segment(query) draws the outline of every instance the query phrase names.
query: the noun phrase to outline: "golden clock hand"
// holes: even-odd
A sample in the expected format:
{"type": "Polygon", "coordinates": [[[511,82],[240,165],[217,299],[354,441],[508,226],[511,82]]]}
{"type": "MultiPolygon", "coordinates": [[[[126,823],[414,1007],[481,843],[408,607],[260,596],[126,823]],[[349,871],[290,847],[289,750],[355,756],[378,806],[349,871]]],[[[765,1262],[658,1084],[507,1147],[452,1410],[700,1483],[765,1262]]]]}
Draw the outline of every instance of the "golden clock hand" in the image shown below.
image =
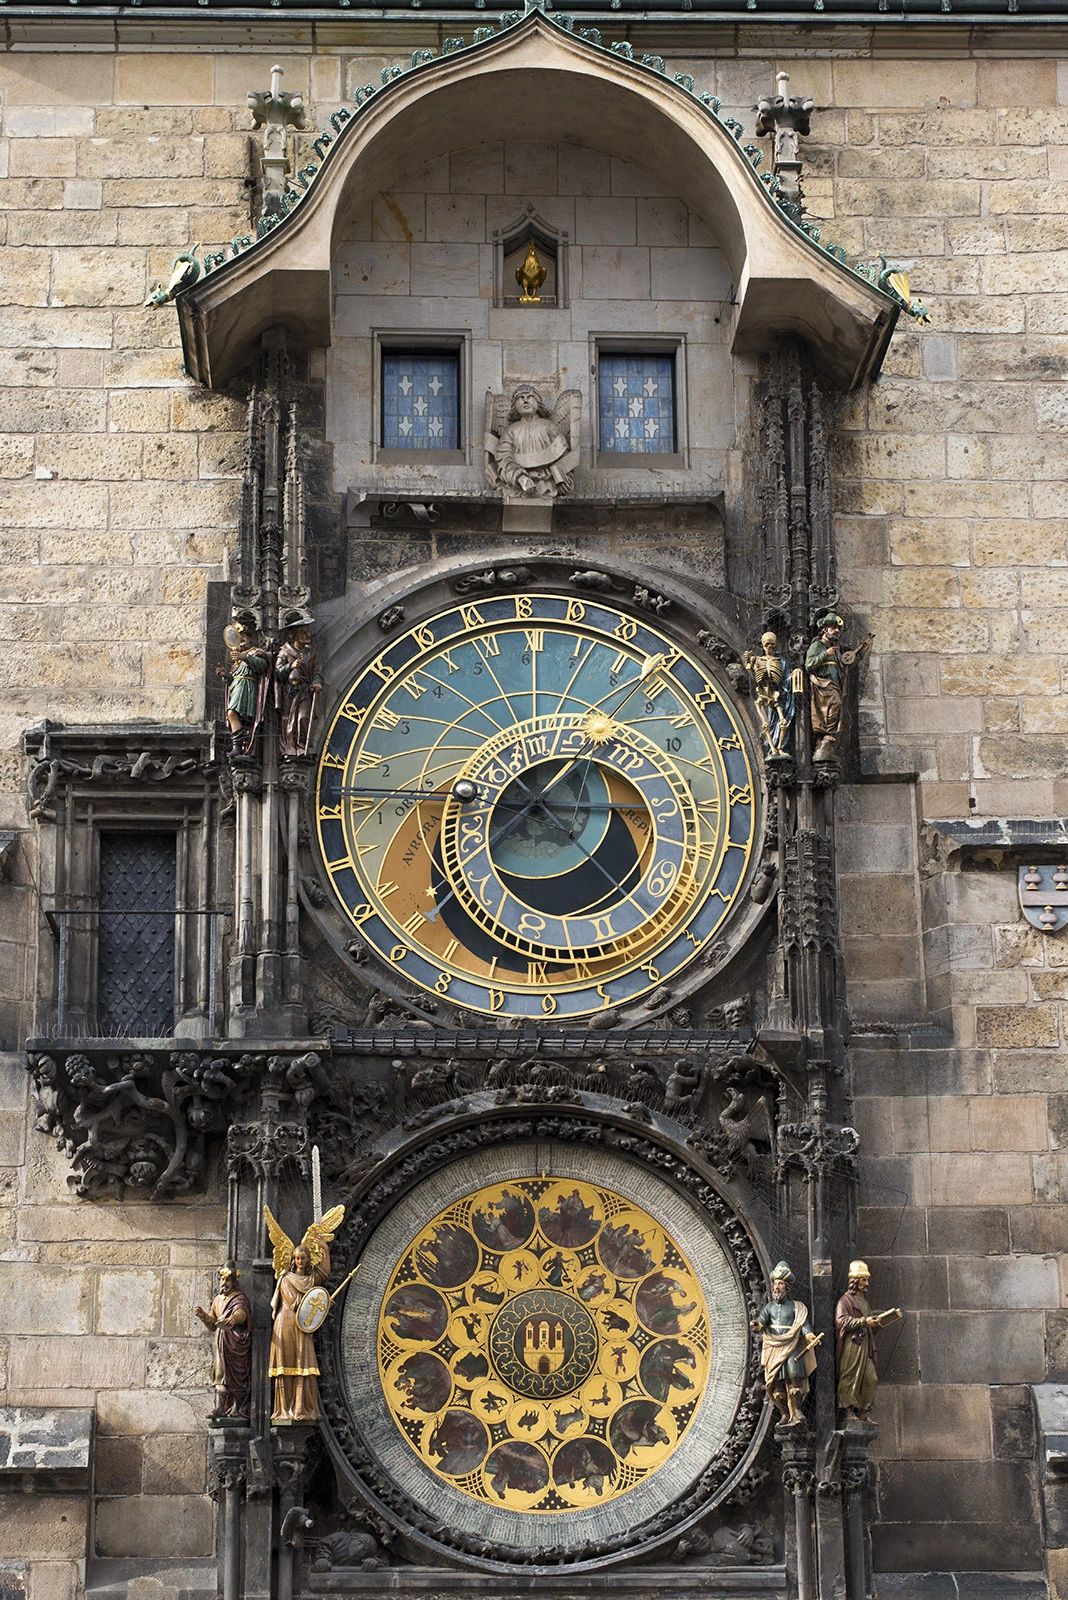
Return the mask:
{"type": "MultiPolygon", "coordinates": [[[[656,655],[646,657],[640,674],[622,701],[614,709],[612,716],[616,715],[622,707],[632,696],[646,679],[658,670],[664,663],[666,658],[661,652],[656,655]]],[[[597,710],[614,694],[625,685],[617,685],[597,701],[588,706],[588,713],[597,710]]]]}
{"type": "MultiPolygon", "coordinates": [[[[647,678],[657,671],[666,658],[661,654],[647,658],[637,680],[622,701],[613,710],[610,716],[614,718],[647,678]]],[[[542,793],[542,800],[561,781],[563,777],[577,762],[585,757],[588,752],[581,746],[542,793]]],[[[619,685],[588,708],[587,717],[596,712],[612,694],[616,693],[623,685],[619,685]]]]}

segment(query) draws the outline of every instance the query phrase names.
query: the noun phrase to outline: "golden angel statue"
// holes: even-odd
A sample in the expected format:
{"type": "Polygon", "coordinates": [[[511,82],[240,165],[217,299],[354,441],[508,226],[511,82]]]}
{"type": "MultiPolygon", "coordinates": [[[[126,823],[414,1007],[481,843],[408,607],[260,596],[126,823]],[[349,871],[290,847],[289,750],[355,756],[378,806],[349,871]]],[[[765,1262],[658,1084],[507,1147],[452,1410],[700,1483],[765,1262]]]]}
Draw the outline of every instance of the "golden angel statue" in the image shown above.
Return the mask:
{"type": "Polygon", "coordinates": [[[582,394],[577,390],[564,390],[551,410],[538,389],[533,384],[520,384],[509,397],[487,392],[485,429],[486,479],[491,488],[503,490],[506,498],[549,499],[572,490],[574,469],[578,465],[582,394]]]}
{"type": "Polygon", "coordinates": [[[276,1288],[272,1302],[273,1324],[268,1371],[274,1382],[272,1426],[317,1422],[320,1417],[317,1382],[319,1373],[313,1335],[321,1326],[338,1291],[329,1296],[322,1287],[330,1273],[329,1247],[344,1217],[345,1207],[338,1204],[308,1226],[299,1245],[294,1245],[265,1204],[264,1215],[272,1246],[276,1288]]]}

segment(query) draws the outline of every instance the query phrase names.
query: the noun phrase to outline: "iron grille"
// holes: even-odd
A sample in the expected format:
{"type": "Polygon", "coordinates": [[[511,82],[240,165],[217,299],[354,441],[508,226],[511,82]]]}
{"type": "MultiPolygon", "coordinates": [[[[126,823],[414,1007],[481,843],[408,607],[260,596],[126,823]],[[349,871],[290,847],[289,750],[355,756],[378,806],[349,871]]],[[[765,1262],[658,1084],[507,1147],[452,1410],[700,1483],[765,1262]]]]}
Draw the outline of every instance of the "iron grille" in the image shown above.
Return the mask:
{"type": "Polygon", "coordinates": [[[100,1036],[152,1037],[167,1036],[173,1031],[176,885],[176,836],[172,833],[101,833],[100,844],[97,991],[97,1025],[100,1036]]]}

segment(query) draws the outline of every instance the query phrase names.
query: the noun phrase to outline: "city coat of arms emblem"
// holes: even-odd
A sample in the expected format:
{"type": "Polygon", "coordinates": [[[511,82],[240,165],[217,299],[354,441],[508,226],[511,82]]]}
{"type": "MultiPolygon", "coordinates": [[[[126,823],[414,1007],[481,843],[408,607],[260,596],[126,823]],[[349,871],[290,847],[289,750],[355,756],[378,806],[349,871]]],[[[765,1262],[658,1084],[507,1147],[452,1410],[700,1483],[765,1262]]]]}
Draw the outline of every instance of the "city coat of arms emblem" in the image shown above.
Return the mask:
{"type": "Polygon", "coordinates": [[[1068,925],[1068,862],[1057,865],[1034,865],[1020,866],[1018,873],[1020,903],[1024,918],[1040,931],[1051,933],[1059,931],[1068,925]]]}

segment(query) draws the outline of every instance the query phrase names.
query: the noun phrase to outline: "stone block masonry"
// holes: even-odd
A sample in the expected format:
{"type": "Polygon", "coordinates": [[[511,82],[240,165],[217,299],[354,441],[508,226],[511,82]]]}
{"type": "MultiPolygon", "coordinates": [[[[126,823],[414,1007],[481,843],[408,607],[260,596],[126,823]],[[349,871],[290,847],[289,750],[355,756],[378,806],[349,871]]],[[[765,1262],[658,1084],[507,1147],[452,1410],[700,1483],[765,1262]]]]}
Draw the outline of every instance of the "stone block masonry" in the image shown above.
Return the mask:
{"type": "MultiPolygon", "coordinates": [[[[901,1301],[909,1316],[882,1346],[876,1564],[889,1570],[941,1564],[1036,1571],[1042,1563],[1028,1385],[1067,1379],[1068,1095],[1064,1072],[1068,934],[1044,936],[1020,920],[1013,869],[947,870],[924,825],[936,819],[1068,815],[1068,266],[1068,69],[1055,59],[1004,55],[1006,35],[940,31],[937,57],[917,38],[893,49],[750,30],[743,41],[620,21],[619,27],[707,85],[751,132],[753,103],[782,67],[818,103],[805,153],[810,212],[855,262],[883,254],[907,267],[933,322],[899,327],[878,382],[831,404],[839,570],[853,629],[876,633],[858,707],[863,778],[839,792],[839,870],[864,1181],[861,1238],[879,1305],[901,1301]]],[[[20,830],[9,880],[0,886],[0,1046],[14,1052],[29,1031],[39,872],[16,748],[34,722],[190,722],[203,716],[207,585],[227,578],[236,525],[245,415],[241,394],[200,391],[183,375],[175,314],[142,303],[188,244],[217,248],[250,228],[247,90],[267,85],[273,42],[145,48],[121,28],[106,48],[22,45],[0,57],[0,292],[6,307],[0,330],[0,827],[20,830]]],[[[422,329],[481,330],[480,385],[588,372],[591,334],[627,332],[705,340],[719,365],[691,366],[690,416],[704,429],[705,468],[739,505],[751,460],[752,360],[728,361],[726,323],[708,325],[712,301],[730,303],[731,280],[699,217],[635,168],[538,127],[533,138],[487,146],[474,134],[375,198],[338,248],[337,412],[353,424],[335,440],[338,494],[371,440],[356,329],[406,327],[418,296],[422,329]],[[494,312],[486,267],[489,237],[530,199],[570,230],[584,320],[534,339],[513,312],[494,312]],[[704,309],[688,328],[681,305],[696,299],[704,309]]],[[[72,1202],[56,1154],[34,1129],[20,1058],[0,1062],[0,1405],[95,1411],[94,1516],[76,1494],[31,1502],[0,1487],[0,1561],[27,1565],[31,1600],[70,1600],[86,1557],[212,1553],[203,1450],[211,1343],[189,1316],[219,1255],[225,1215],[220,1192],[166,1206],[72,1202]]],[[[392,58],[440,41],[437,26],[420,22],[418,40],[393,23],[319,45],[297,25],[282,57],[286,87],[306,95],[313,130],[392,58]]],[[[702,526],[673,533],[670,555],[648,514],[629,537],[643,560],[698,564],[719,584],[748,551],[743,507],[721,547],[702,526]]],[[[432,556],[434,534],[407,543],[388,531],[340,564],[369,582],[432,556]]]]}

